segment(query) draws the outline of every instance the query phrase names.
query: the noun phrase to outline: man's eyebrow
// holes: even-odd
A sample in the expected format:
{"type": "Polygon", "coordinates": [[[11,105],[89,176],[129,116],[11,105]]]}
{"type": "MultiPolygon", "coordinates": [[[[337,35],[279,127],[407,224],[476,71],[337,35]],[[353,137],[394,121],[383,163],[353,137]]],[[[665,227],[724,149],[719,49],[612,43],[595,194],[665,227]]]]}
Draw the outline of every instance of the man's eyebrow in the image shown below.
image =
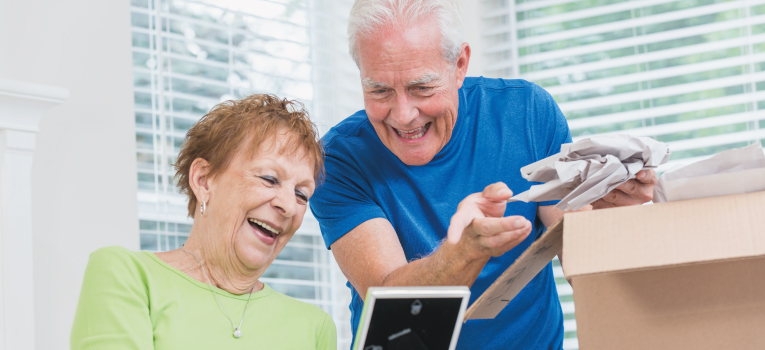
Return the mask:
{"type": "Polygon", "coordinates": [[[440,75],[436,73],[429,73],[415,80],[411,81],[408,85],[410,86],[427,84],[440,79],[440,75]]]}
{"type": "Polygon", "coordinates": [[[375,81],[370,78],[367,77],[362,80],[362,86],[366,89],[373,89],[390,88],[387,84],[375,81]]]}

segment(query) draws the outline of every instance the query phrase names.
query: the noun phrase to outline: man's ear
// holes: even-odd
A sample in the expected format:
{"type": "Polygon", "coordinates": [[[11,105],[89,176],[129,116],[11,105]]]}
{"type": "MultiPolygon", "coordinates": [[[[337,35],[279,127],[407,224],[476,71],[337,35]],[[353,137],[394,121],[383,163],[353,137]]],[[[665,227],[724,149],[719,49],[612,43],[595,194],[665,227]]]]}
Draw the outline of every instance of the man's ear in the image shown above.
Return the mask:
{"type": "Polygon", "coordinates": [[[210,196],[210,180],[208,176],[210,164],[204,159],[196,158],[191,165],[189,173],[189,178],[190,186],[199,204],[209,201],[210,196]]]}
{"type": "Polygon", "coordinates": [[[461,47],[461,51],[457,59],[455,66],[455,75],[457,79],[458,88],[461,88],[467,73],[469,63],[471,54],[471,49],[468,43],[464,42],[461,47]]]}

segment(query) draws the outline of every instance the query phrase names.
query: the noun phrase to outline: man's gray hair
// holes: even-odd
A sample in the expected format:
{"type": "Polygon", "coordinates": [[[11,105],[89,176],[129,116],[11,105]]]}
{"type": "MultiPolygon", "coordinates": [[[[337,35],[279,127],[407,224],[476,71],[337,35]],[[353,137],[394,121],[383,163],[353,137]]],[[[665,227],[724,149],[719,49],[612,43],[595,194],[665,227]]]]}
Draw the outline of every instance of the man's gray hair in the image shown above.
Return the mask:
{"type": "Polygon", "coordinates": [[[348,26],[349,52],[356,63],[360,68],[357,40],[360,36],[368,36],[382,28],[391,27],[404,29],[417,24],[430,17],[435,20],[440,29],[441,37],[441,47],[443,56],[450,64],[455,64],[460,53],[463,40],[460,8],[457,0],[355,0],[349,16],[348,26]]]}

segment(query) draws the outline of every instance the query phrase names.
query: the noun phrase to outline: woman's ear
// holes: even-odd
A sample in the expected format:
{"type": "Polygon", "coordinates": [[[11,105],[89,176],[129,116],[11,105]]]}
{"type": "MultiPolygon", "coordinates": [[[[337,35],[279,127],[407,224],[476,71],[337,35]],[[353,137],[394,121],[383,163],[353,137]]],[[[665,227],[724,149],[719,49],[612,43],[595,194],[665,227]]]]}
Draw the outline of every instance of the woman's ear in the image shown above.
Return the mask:
{"type": "Polygon", "coordinates": [[[208,176],[209,168],[210,164],[204,159],[196,158],[191,165],[189,173],[189,178],[190,186],[199,204],[206,203],[210,197],[210,182],[208,176]]]}

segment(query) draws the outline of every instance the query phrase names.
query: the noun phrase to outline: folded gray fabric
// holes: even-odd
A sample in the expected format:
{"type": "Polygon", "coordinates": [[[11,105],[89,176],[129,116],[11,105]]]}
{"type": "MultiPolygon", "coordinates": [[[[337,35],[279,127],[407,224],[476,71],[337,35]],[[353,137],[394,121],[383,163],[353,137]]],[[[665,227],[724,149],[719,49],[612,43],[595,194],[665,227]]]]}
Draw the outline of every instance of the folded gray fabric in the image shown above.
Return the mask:
{"type": "Polygon", "coordinates": [[[641,169],[654,168],[667,162],[671,154],[666,144],[647,137],[636,137],[620,134],[596,136],[560,146],[562,152],[521,168],[522,176],[529,181],[544,182],[544,184],[534,185],[530,189],[511,198],[507,202],[518,201],[540,201],[561,200],[557,206],[561,210],[577,210],[603,197],[612,190],[627,181],[634,178],[641,169]]]}
{"type": "Polygon", "coordinates": [[[654,189],[654,196],[653,201],[656,203],[728,195],[749,193],[765,190],[765,156],[761,144],[757,143],[746,147],[723,151],[707,159],[684,166],[676,167],[664,172],[654,189]]]}

